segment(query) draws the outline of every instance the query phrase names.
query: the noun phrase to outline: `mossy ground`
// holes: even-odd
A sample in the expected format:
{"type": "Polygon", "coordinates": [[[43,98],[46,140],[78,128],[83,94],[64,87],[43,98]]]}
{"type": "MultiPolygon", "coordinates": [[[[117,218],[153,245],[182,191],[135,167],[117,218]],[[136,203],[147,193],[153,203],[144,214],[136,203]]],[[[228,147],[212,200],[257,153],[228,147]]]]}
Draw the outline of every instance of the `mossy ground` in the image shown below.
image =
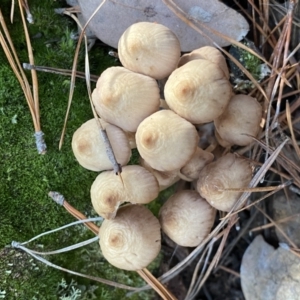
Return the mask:
{"type": "MultiPolygon", "coordinates": [[[[48,149],[46,155],[38,155],[35,145],[33,123],[24,96],[17,80],[7,62],[5,55],[0,48],[0,196],[0,299],[16,299],[20,300],[41,299],[62,299],[63,293],[72,294],[76,288],[82,291],[82,295],[68,299],[93,299],[93,295],[100,299],[122,299],[126,295],[124,291],[72,276],[39,263],[23,252],[10,248],[11,240],[23,242],[41,233],[64,225],[75,220],[66,211],[47,196],[50,190],[61,192],[72,205],[87,215],[93,215],[89,195],[90,186],[97,174],[83,169],[76,161],[72,153],[70,144],[73,132],[84,122],[92,117],[84,81],[77,78],[75,92],[64,143],[61,151],[57,150],[66,109],[69,87],[69,78],[64,76],[38,72],[41,118],[41,123],[48,149]],[[72,280],[72,286],[68,285],[72,280]]],[[[54,14],[54,8],[66,6],[64,1],[44,0],[45,1],[31,0],[29,4],[36,23],[29,25],[36,65],[70,69],[72,65],[76,42],[70,39],[70,32],[78,30],[70,18],[54,14]]],[[[105,259],[101,257],[97,242],[82,249],[62,255],[55,255],[50,258],[52,262],[70,269],[136,286],[144,284],[134,272],[124,272],[108,266],[105,259]]],[[[77,227],[49,235],[27,247],[31,248],[42,247],[45,251],[55,249],[78,242],[94,236],[82,227],[77,227]]],[[[17,6],[13,25],[9,24],[10,0],[2,0],[0,6],[7,23],[21,62],[28,62],[25,40],[17,6]]],[[[107,67],[116,64],[114,59],[107,55],[107,49],[96,48],[90,53],[94,60],[91,65],[92,73],[99,74],[107,67]]],[[[152,294],[134,295],[132,299],[150,299],[152,294]]],[[[80,55],[79,69],[83,70],[83,55],[80,55]]]]}

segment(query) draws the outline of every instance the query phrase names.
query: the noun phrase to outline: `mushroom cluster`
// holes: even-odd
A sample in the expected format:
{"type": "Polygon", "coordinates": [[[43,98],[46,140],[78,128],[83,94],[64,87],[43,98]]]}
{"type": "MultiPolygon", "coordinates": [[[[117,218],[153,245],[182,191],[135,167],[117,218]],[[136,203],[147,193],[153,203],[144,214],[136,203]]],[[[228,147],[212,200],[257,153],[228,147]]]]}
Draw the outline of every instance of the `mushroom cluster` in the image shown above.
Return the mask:
{"type": "Polygon", "coordinates": [[[122,173],[117,176],[112,169],[111,161],[106,157],[107,146],[99,134],[98,120],[92,119],[83,124],[73,135],[72,146],[74,154],[81,166],[90,170],[103,172],[98,175],[91,187],[91,201],[96,212],[105,219],[100,230],[100,246],[104,256],[113,266],[128,270],[138,270],[147,266],[159,253],[161,245],[161,236],[160,229],[176,243],[183,246],[194,247],[200,244],[208,235],[213,225],[216,210],[229,211],[233,208],[240,194],[232,190],[247,187],[252,177],[252,169],[248,161],[231,153],[220,157],[214,155],[211,150],[201,148],[200,128],[204,124],[210,123],[215,129],[216,139],[222,147],[251,144],[251,137],[258,134],[262,115],[260,105],[255,98],[244,95],[233,95],[229,78],[229,73],[224,56],[215,48],[207,46],[193,51],[180,57],[180,44],[175,34],[162,24],[140,22],[129,27],[120,38],[118,46],[119,57],[123,67],[111,67],[104,71],[99,78],[92,95],[93,104],[100,117],[99,121],[107,133],[111,147],[119,164],[123,166],[122,173]],[[162,207],[157,218],[143,205],[153,201],[161,191],[181,179],[190,182],[193,189],[180,191],[170,197],[162,207]],[[131,149],[136,147],[140,155],[140,165],[127,165],[131,154],[131,149]],[[162,81],[166,82],[163,91],[165,99],[160,100],[162,81]]]}

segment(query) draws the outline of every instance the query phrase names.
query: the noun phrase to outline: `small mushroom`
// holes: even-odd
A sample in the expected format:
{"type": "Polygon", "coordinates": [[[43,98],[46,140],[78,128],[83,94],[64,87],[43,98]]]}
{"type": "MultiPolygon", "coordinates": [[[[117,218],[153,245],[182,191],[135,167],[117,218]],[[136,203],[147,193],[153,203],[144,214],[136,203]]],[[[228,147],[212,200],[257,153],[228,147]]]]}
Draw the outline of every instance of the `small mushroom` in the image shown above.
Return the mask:
{"type": "Polygon", "coordinates": [[[216,64],[222,69],[224,73],[226,78],[229,79],[230,77],[228,68],[226,62],[225,58],[222,54],[217,48],[210,46],[206,46],[199,48],[187,54],[184,54],[179,60],[178,64],[178,68],[182,66],[188,62],[197,59],[205,59],[212,62],[216,64]]]}
{"type": "Polygon", "coordinates": [[[161,110],[146,118],[139,126],[136,133],[136,138],[137,148],[142,158],[153,168],[160,171],[171,171],[182,168],[192,156],[196,149],[199,138],[197,131],[193,125],[170,110],[161,110]]]}
{"type": "Polygon", "coordinates": [[[116,216],[113,220],[109,220],[105,219],[102,224],[99,231],[100,242],[99,242],[103,255],[109,263],[118,268],[126,270],[139,270],[148,266],[156,257],[159,253],[161,248],[161,240],[160,225],[158,219],[145,207],[138,205],[127,205],[120,208],[116,216]]]}
{"type": "Polygon", "coordinates": [[[159,109],[160,101],[160,95],[158,85],[154,79],[144,75],[133,72],[122,67],[110,67],[103,72],[97,82],[96,88],[93,92],[92,97],[93,103],[97,112],[104,120],[121,128],[127,131],[135,132],[141,121],[159,109]]]}
{"type": "MultiPolygon", "coordinates": [[[[72,140],[72,149],[75,157],[81,166],[89,170],[96,171],[110,170],[113,168],[112,164],[107,155],[106,146],[100,134],[100,130],[95,119],[91,119],[83,124],[74,132],[72,140]]],[[[122,166],[128,163],[131,155],[131,151],[128,140],[123,130],[113,125],[100,121],[106,131],[117,161],[122,166]]]]}
{"type": "Polygon", "coordinates": [[[135,165],[122,167],[121,177],[115,175],[114,171],[109,171],[103,172],[97,176],[91,187],[91,196],[92,204],[96,212],[101,216],[107,219],[114,218],[120,205],[125,202],[144,204],[149,203],[157,197],[159,192],[159,187],[156,179],[153,174],[141,166],[135,165]]]}
{"type": "Polygon", "coordinates": [[[209,204],[219,210],[229,212],[235,204],[239,197],[241,196],[242,192],[230,191],[230,189],[238,189],[247,188],[252,178],[252,168],[250,164],[247,160],[235,156],[234,154],[229,153],[214,162],[206,165],[200,172],[199,178],[197,182],[197,190],[203,198],[207,200],[209,204]]]}
{"type": "Polygon", "coordinates": [[[169,77],[164,90],[165,99],[169,107],[180,116],[194,124],[208,123],[212,121],[223,113],[227,106],[231,97],[232,90],[231,85],[221,68],[214,63],[203,59],[198,59],[189,62],[174,71],[169,77]]]}
{"type": "Polygon", "coordinates": [[[168,76],[176,68],[177,62],[180,56],[180,44],[175,34],[168,28],[158,23],[144,22],[139,22],[130,26],[122,35],[118,44],[118,50],[119,58],[123,66],[132,71],[146,75],[156,79],[162,79],[168,76]]]}
{"type": "Polygon", "coordinates": [[[206,151],[198,147],[197,148],[195,152],[189,161],[180,169],[178,174],[180,178],[186,181],[191,181],[195,180],[199,178],[199,174],[203,167],[214,160],[214,155],[211,153],[206,151]]]}
{"type": "Polygon", "coordinates": [[[241,95],[235,95],[230,101],[228,106],[224,112],[218,118],[214,120],[216,131],[216,136],[219,142],[223,147],[227,147],[229,145],[234,145],[245,146],[249,144],[253,141],[252,136],[256,137],[259,131],[261,119],[262,119],[262,107],[255,98],[245,95],[239,94],[241,95]]]}
{"type": "Polygon", "coordinates": [[[196,191],[188,190],[183,190],[171,196],[161,208],[159,214],[159,219],[163,232],[176,243],[181,246],[190,247],[197,247],[209,233],[213,225],[215,217],[215,209],[206,202],[196,191]]]}

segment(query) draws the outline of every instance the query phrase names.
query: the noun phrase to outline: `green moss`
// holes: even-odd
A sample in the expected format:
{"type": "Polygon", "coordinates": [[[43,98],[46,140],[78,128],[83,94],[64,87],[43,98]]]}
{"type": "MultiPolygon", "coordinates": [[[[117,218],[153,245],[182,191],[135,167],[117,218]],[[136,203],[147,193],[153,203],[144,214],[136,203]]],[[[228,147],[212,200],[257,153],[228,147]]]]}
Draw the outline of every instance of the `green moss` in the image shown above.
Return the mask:
{"type": "MultiPolygon", "coordinates": [[[[249,52],[245,50],[234,45],[233,46],[235,55],[241,63],[251,74],[258,81],[264,78],[267,74],[263,67],[264,65],[262,61],[260,59],[249,52]]],[[[242,41],[245,45],[251,49],[255,47],[254,45],[253,45],[249,42],[245,40],[243,41],[242,41]]]]}
{"type": "MultiPolygon", "coordinates": [[[[6,299],[30,300],[35,299],[92,299],[93,294],[99,299],[124,299],[126,291],[100,284],[53,269],[34,260],[24,252],[12,249],[10,245],[12,240],[23,242],[41,233],[65,225],[75,219],[46,195],[52,190],[62,193],[73,206],[87,215],[93,215],[89,194],[90,186],[97,174],[83,169],[74,158],[70,145],[73,132],[84,122],[92,117],[84,80],[77,79],[74,97],[69,118],[64,144],[61,151],[57,150],[66,110],[69,88],[69,78],[65,76],[38,72],[41,119],[41,123],[48,149],[46,155],[38,155],[35,145],[33,123],[23,93],[0,48],[0,195],[0,299],[4,294],[6,299]],[[74,291],[79,290],[81,295],[75,298],[74,291]]],[[[30,0],[29,4],[35,20],[29,27],[36,64],[52,67],[71,69],[76,43],[70,37],[70,33],[77,30],[75,24],[67,17],[55,14],[52,9],[65,6],[63,1],[46,0],[42,1],[30,0]]],[[[117,281],[134,286],[144,285],[142,279],[134,272],[125,272],[111,267],[100,254],[98,242],[81,249],[64,254],[49,257],[51,262],[72,270],[117,281]]],[[[27,246],[42,251],[55,249],[70,245],[93,236],[85,227],[77,226],[67,230],[46,236],[27,246]]],[[[17,7],[13,25],[6,20],[21,62],[28,62],[24,36],[17,7]]],[[[103,49],[95,48],[90,53],[92,74],[100,74],[106,67],[117,64],[103,49]]],[[[9,16],[10,0],[2,0],[1,7],[4,16],[9,16]]],[[[153,291],[135,295],[130,299],[152,299],[153,291]]],[[[83,70],[83,49],[79,57],[79,69],[83,70]]],[[[131,163],[137,163],[138,153],[134,153],[131,163]]],[[[152,203],[156,214],[160,206],[152,203]]],[[[159,258],[153,266],[159,265],[159,258]]]]}

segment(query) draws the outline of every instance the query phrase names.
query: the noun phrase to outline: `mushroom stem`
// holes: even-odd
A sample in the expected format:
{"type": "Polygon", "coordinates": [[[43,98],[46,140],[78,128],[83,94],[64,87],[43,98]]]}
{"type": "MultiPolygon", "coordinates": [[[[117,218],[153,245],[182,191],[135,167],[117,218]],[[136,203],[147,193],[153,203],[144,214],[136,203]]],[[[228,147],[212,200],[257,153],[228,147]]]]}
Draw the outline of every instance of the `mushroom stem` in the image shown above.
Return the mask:
{"type": "Polygon", "coordinates": [[[215,140],[214,139],[213,143],[212,143],[205,149],[203,149],[207,152],[210,152],[211,153],[215,150],[218,145],[217,141],[215,140]]]}

